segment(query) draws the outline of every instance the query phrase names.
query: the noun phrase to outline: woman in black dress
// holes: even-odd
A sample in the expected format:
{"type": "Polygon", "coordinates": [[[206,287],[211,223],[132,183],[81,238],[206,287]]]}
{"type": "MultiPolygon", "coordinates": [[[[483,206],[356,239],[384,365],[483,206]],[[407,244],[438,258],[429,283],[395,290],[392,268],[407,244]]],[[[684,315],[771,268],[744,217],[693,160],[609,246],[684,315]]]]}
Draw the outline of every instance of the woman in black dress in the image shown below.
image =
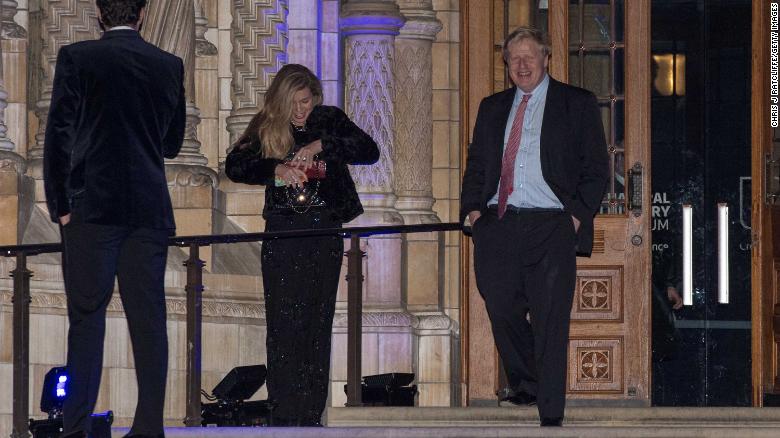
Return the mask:
{"type": "MultiPolygon", "coordinates": [[[[322,105],[322,87],[317,77],[303,65],[291,64],[281,68],[267,91],[264,107],[254,117],[226,160],[226,174],[233,182],[266,185],[264,215],[267,231],[336,228],[360,215],[363,210],[347,165],[374,164],[380,154],[374,140],[351,121],[340,108],[322,105]]],[[[277,403],[274,413],[275,425],[318,426],[328,393],[331,335],[337,289],[343,253],[343,239],[338,236],[311,238],[289,238],[265,241],[262,246],[261,265],[266,306],[268,375],[267,384],[269,399],[277,403]]]]}

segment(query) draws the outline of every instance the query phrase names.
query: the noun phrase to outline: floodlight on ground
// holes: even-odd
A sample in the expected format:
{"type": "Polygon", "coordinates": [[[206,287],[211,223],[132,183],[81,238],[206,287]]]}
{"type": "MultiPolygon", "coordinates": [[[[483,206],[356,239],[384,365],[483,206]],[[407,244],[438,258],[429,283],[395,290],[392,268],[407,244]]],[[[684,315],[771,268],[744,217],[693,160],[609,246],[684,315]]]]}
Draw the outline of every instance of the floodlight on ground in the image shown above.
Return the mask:
{"type": "Polygon", "coordinates": [[[210,396],[202,390],[202,395],[213,403],[202,404],[201,412],[202,426],[265,426],[272,425],[272,418],[273,404],[267,400],[247,401],[264,385],[267,372],[266,365],[236,366],[216,385],[210,396]]]}
{"type": "MultiPolygon", "coordinates": [[[[62,410],[64,401],[72,390],[71,383],[67,368],[62,366],[49,369],[44,378],[40,405],[42,412],[48,414],[48,418],[43,420],[29,419],[29,429],[32,434],[33,438],[59,438],[63,430],[63,423],[62,410]]],[[[91,415],[91,425],[92,429],[90,437],[95,438],[111,438],[110,426],[113,422],[113,411],[91,415]]]]}
{"type": "MultiPolygon", "coordinates": [[[[362,397],[362,402],[364,406],[415,406],[415,397],[418,392],[416,385],[411,385],[415,377],[414,373],[387,373],[377,375],[363,376],[361,385],[362,397]]],[[[348,393],[348,385],[344,386],[345,393],[348,393]]]]}

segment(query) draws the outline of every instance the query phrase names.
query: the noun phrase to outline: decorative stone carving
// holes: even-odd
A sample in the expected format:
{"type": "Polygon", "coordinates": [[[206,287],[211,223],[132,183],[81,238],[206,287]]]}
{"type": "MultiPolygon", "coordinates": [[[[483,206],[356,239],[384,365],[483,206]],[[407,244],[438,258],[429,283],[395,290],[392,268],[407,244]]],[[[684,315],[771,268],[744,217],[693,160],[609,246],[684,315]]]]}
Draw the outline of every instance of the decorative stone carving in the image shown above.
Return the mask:
{"type": "Polygon", "coordinates": [[[433,10],[432,0],[400,0],[399,5],[406,21],[395,41],[396,118],[395,127],[394,167],[396,171],[394,182],[395,193],[398,197],[395,206],[404,217],[406,223],[421,223],[438,222],[438,219],[431,210],[434,200],[432,194],[433,140],[432,125],[432,62],[431,49],[433,40],[442,27],[433,10]]]}
{"type": "Polygon", "coordinates": [[[217,55],[218,51],[215,45],[208,41],[205,36],[208,29],[208,20],[205,14],[204,9],[203,0],[195,0],[195,32],[196,44],[195,51],[197,57],[212,56],[217,55]]]}
{"type": "Polygon", "coordinates": [[[456,334],[459,330],[458,323],[445,314],[436,314],[426,315],[416,315],[412,322],[412,326],[416,331],[431,330],[439,330],[437,331],[446,330],[456,334]]]}
{"type": "Polygon", "coordinates": [[[166,178],[169,187],[201,187],[209,185],[215,188],[218,178],[216,172],[208,167],[198,166],[185,166],[170,164],[166,166],[166,178]]]}
{"type": "Polygon", "coordinates": [[[14,171],[20,174],[24,174],[26,170],[26,162],[24,158],[12,151],[0,150],[0,171],[14,171]]]}
{"type": "Polygon", "coordinates": [[[14,21],[14,17],[17,12],[18,2],[15,0],[0,0],[0,38],[5,39],[22,39],[27,37],[27,33],[25,29],[14,21]]]}
{"type": "MultiPolygon", "coordinates": [[[[203,299],[202,315],[208,317],[242,318],[265,319],[265,304],[239,302],[219,301],[211,299],[203,299]]],[[[33,292],[31,296],[30,308],[57,309],[67,309],[67,296],[63,293],[55,293],[33,292]]],[[[166,302],[166,308],[168,315],[186,315],[186,297],[167,297],[166,302]]],[[[113,296],[106,309],[110,312],[124,312],[121,300],[118,296],[113,296]]],[[[0,296],[0,306],[12,306],[13,291],[1,291],[0,296]]]]}
{"type": "Polygon", "coordinates": [[[207,158],[200,153],[200,143],[197,138],[196,129],[200,122],[199,111],[195,104],[195,83],[194,79],[195,63],[195,8],[192,0],[168,0],[163,2],[150,2],[148,6],[148,13],[142,29],[142,35],[146,40],[162,49],[179,56],[183,60],[184,66],[184,83],[187,102],[187,118],[184,141],[180,154],[172,162],[187,164],[204,165],[208,162],[207,158]]]}
{"type": "MultiPolygon", "coordinates": [[[[362,315],[362,325],[364,328],[373,327],[408,327],[413,326],[413,322],[416,318],[408,313],[402,312],[364,312],[362,315]]],[[[347,313],[335,313],[334,318],[333,327],[343,328],[347,327],[347,313]]]]}
{"type": "MultiPolygon", "coordinates": [[[[36,115],[39,120],[39,125],[35,143],[29,148],[28,157],[31,161],[30,165],[38,170],[43,154],[43,146],[45,129],[52,95],[52,86],[57,54],[62,46],[80,41],[95,39],[99,36],[99,31],[94,0],[41,0],[41,7],[43,14],[41,33],[43,42],[41,60],[42,73],[40,77],[40,94],[36,109],[36,115]]],[[[43,177],[34,171],[33,176],[37,178],[43,177]]]]}
{"type": "Polygon", "coordinates": [[[355,123],[373,137],[380,149],[379,162],[371,166],[356,166],[351,169],[353,177],[361,191],[391,194],[393,189],[394,113],[394,87],[393,62],[394,52],[393,41],[404,21],[397,6],[393,1],[379,1],[360,2],[350,1],[343,6],[340,27],[346,39],[346,74],[345,80],[347,112],[355,123]]]}
{"type": "Polygon", "coordinates": [[[288,0],[233,0],[232,45],[232,71],[233,75],[232,86],[232,111],[227,120],[227,128],[231,135],[232,144],[244,130],[252,117],[264,104],[264,96],[274,76],[287,61],[286,53],[288,38],[286,21],[288,10],[288,0]]]}

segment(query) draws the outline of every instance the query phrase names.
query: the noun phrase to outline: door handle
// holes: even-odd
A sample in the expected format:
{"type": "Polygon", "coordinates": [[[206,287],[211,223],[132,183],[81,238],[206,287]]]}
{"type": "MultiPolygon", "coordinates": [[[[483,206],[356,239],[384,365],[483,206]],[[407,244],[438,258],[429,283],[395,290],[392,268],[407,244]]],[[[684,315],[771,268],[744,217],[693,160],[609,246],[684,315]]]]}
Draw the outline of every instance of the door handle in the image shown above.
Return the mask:
{"type": "Polygon", "coordinates": [[[683,282],[683,304],[689,306],[693,304],[693,290],[692,286],[693,264],[692,238],[693,230],[693,206],[685,203],[682,207],[683,231],[683,247],[682,251],[683,255],[683,268],[682,272],[683,282]]]}
{"type": "Polygon", "coordinates": [[[765,202],[768,204],[776,204],[780,199],[780,159],[773,159],[771,154],[765,154],[765,172],[764,176],[765,180],[764,188],[765,192],[765,202]]]}
{"type": "Polygon", "coordinates": [[[636,217],[640,216],[642,211],[642,201],[643,197],[642,188],[642,178],[643,168],[640,162],[636,162],[631,169],[628,170],[628,194],[627,198],[628,203],[627,207],[632,213],[636,217]]]}
{"type": "Polygon", "coordinates": [[[727,203],[717,203],[718,211],[718,302],[721,304],[729,304],[729,207],[727,203]]]}
{"type": "MultiPolygon", "coordinates": [[[[718,259],[718,304],[729,304],[729,273],[730,269],[729,258],[729,207],[727,203],[717,203],[717,237],[718,259]]],[[[682,274],[683,296],[683,304],[689,306],[693,304],[693,206],[689,204],[683,204],[682,209],[683,232],[682,253],[682,259],[683,270],[682,274]]]]}

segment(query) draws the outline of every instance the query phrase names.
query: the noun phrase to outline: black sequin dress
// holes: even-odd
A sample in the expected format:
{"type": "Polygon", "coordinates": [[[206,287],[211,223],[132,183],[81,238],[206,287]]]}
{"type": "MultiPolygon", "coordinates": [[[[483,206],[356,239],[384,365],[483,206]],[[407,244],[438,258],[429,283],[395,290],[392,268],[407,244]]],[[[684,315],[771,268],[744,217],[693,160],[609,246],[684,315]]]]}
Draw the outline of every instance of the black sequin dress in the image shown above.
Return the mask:
{"type": "MultiPolygon", "coordinates": [[[[263,243],[261,258],[267,322],[267,386],[270,399],[278,403],[274,413],[275,425],[318,426],[325,406],[328,392],[332,324],[343,252],[343,240],[339,235],[313,238],[291,238],[271,240],[263,243]]],[[[266,185],[266,204],[263,214],[266,220],[266,232],[339,227],[363,212],[346,164],[370,164],[378,160],[378,147],[372,139],[349,120],[345,114],[335,107],[318,106],[310,113],[304,132],[294,131],[295,150],[317,139],[322,139],[323,151],[318,157],[327,164],[326,178],[319,181],[306,183],[307,196],[316,195],[318,202],[289,207],[296,204],[288,198],[294,193],[285,187],[277,187],[273,181],[273,170],[280,160],[266,159],[256,153],[260,148],[258,140],[253,138],[249,147],[233,149],[226,159],[226,174],[232,181],[266,185]]]]}

